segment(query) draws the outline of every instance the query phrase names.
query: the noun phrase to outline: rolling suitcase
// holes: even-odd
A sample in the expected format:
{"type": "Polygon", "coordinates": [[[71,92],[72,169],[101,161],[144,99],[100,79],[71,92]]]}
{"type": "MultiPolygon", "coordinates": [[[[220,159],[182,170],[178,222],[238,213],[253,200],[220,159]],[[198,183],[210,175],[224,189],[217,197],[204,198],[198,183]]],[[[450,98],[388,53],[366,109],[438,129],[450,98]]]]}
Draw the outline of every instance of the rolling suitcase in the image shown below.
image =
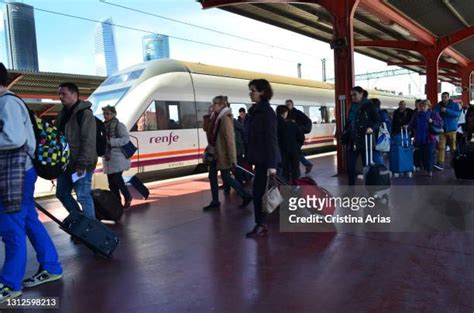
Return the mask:
{"type": "Polygon", "coordinates": [[[400,137],[401,135],[401,141],[394,141],[390,148],[389,161],[389,165],[391,173],[407,173],[411,178],[414,167],[414,150],[411,144],[407,129],[402,127],[400,137]]]}
{"type": "Polygon", "coordinates": [[[70,212],[69,216],[62,222],[50,213],[35,201],[36,207],[47,216],[59,225],[63,230],[74,238],[85,244],[91,250],[106,257],[110,258],[112,255],[119,242],[119,237],[98,220],[92,220],[81,213],[76,211],[70,212]]]}
{"type": "Polygon", "coordinates": [[[124,179],[125,183],[131,194],[133,198],[138,199],[144,199],[146,200],[149,196],[150,193],[148,189],[139,179],[135,174],[134,176],[124,177],[124,179]]]}
{"type": "Polygon", "coordinates": [[[121,204],[119,199],[109,190],[96,189],[92,191],[92,195],[96,214],[96,218],[99,220],[110,220],[118,222],[123,214],[123,208],[121,204]]]}
{"type": "Polygon", "coordinates": [[[454,170],[457,179],[474,180],[474,143],[467,142],[462,145],[459,145],[455,156],[452,161],[452,166],[454,170]]]}
{"type": "Polygon", "coordinates": [[[365,185],[370,186],[370,190],[384,190],[390,188],[390,173],[388,169],[382,164],[377,164],[373,162],[372,138],[372,134],[370,134],[365,136],[365,164],[364,171],[365,185]]]}
{"type": "MultiPolygon", "coordinates": [[[[295,185],[299,186],[298,191],[298,196],[301,198],[305,198],[314,196],[317,198],[326,198],[330,199],[332,196],[327,190],[319,186],[314,179],[308,176],[306,176],[295,180],[295,185]]],[[[328,202],[325,206],[321,208],[317,208],[315,212],[310,213],[316,213],[322,215],[333,215],[335,210],[334,203],[328,202]]]]}

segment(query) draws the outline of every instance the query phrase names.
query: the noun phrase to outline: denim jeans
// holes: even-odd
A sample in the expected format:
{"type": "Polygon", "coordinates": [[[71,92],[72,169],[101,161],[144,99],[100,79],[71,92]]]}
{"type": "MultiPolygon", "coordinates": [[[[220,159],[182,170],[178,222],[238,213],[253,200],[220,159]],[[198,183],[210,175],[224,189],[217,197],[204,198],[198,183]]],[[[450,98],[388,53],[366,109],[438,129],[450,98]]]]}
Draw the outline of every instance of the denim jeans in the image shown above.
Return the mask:
{"type": "Polygon", "coordinates": [[[426,171],[431,172],[433,167],[434,159],[434,157],[435,143],[426,143],[428,144],[418,146],[421,159],[423,166],[423,167],[426,171]]]}
{"type": "Polygon", "coordinates": [[[95,219],[95,210],[93,200],[91,193],[91,184],[93,173],[91,172],[86,172],[86,176],[82,178],[73,183],[71,175],[67,173],[62,174],[57,180],[57,186],[56,195],[66,209],[70,212],[75,210],[80,211],[79,203],[81,204],[82,210],[85,215],[90,218],[95,219]],[[77,198],[78,202],[74,199],[71,193],[73,189],[76,193],[77,198]]]}
{"type": "Polygon", "coordinates": [[[27,259],[27,249],[26,236],[28,237],[37,255],[37,259],[41,269],[53,274],[61,274],[63,270],[59,262],[57,252],[55,246],[43,225],[39,220],[35,207],[33,193],[34,195],[34,187],[37,177],[36,171],[32,168],[26,172],[24,184],[24,192],[22,202],[22,208],[20,212],[8,214],[4,212],[3,206],[0,202],[0,234],[5,246],[5,259],[0,277],[0,282],[14,290],[21,290],[26,269],[27,259]]]}
{"type": "MultiPolygon", "coordinates": [[[[230,175],[230,169],[220,169],[221,177],[223,181],[224,185],[231,187],[238,193],[240,197],[244,198],[248,198],[252,196],[243,188],[243,186],[230,175]]],[[[213,161],[210,165],[209,172],[209,179],[211,187],[212,199],[212,204],[219,204],[219,198],[217,176],[217,162],[213,161]]]]}
{"type": "Polygon", "coordinates": [[[311,162],[306,159],[303,153],[300,154],[300,158],[299,158],[301,163],[306,167],[311,166],[312,164],[311,162]]]}

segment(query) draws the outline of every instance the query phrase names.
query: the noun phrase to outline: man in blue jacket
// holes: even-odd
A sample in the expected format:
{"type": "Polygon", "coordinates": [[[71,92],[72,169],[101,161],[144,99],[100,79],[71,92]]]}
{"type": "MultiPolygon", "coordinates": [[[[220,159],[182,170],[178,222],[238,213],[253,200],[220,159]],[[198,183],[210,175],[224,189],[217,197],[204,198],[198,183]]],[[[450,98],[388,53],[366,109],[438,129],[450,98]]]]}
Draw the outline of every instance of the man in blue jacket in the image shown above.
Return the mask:
{"type": "Polygon", "coordinates": [[[461,109],[459,105],[451,100],[448,92],[442,92],[442,101],[435,106],[434,111],[440,114],[444,122],[444,133],[440,134],[440,140],[438,146],[438,152],[437,163],[433,166],[439,170],[444,170],[443,166],[445,159],[445,154],[446,144],[449,140],[450,151],[454,152],[456,149],[456,131],[458,127],[458,121],[461,111],[461,109]]]}

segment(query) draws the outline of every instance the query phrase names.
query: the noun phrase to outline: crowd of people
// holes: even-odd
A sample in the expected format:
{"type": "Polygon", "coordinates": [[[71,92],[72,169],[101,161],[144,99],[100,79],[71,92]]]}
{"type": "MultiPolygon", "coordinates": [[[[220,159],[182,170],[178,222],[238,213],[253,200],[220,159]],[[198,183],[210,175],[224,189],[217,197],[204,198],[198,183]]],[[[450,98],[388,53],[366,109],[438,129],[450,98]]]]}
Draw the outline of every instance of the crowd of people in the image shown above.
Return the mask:
{"type": "MultiPolygon", "coordinates": [[[[369,99],[367,91],[358,86],[351,90],[352,103],[349,111],[347,124],[341,141],[347,146],[348,156],[348,185],[354,185],[358,174],[357,167],[358,158],[361,157],[364,166],[368,166],[365,156],[366,151],[365,140],[366,135],[373,134],[372,140],[376,140],[384,123],[391,135],[390,137],[393,142],[401,142],[400,136],[405,130],[413,140],[414,150],[414,172],[424,170],[428,176],[433,176],[433,168],[442,171],[445,165],[446,144],[449,144],[450,151],[454,153],[458,146],[456,140],[463,140],[472,133],[465,120],[467,113],[467,109],[463,109],[461,104],[455,103],[447,92],[442,93],[442,100],[433,106],[429,100],[416,100],[414,110],[407,107],[406,101],[399,101],[399,108],[394,111],[391,118],[386,110],[381,109],[380,99],[369,99]]],[[[383,153],[377,149],[373,143],[373,160],[368,161],[384,165],[383,153]]]]}
{"type": "MultiPolygon", "coordinates": [[[[209,177],[212,199],[209,205],[203,207],[206,212],[220,209],[218,178],[219,170],[223,183],[224,193],[229,193],[232,187],[242,199],[240,207],[244,208],[253,202],[255,221],[255,227],[245,235],[251,237],[265,236],[268,232],[262,200],[272,176],[278,175],[289,185],[294,184],[301,175],[300,162],[304,167],[306,175],[312,171],[313,164],[306,159],[302,152],[306,134],[311,131],[312,123],[305,113],[295,108],[293,100],[289,99],[274,111],[270,104],[274,92],[270,84],[266,79],[256,79],[249,82],[249,96],[253,105],[247,110],[241,107],[236,120],[232,114],[227,96],[216,96],[203,122],[203,127],[209,142],[203,159],[209,167],[209,177]],[[251,193],[244,187],[252,182],[251,193]]],[[[38,217],[34,201],[34,187],[37,175],[32,159],[37,145],[28,109],[21,99],[7,89],[8,73],[4,65],[0,63],[0,234],[5,245],[5,261],[0,277],[0,302],[21,295],[22,289],[61,279],[63,272],[55,246],[38,217]],[[24,280],[26,268],[26,236],[30,240],[36,252],[39,265],[38,273],[24,280]]],[[[376,138],[382,126],[396,139],[404,129],[409,130],[415,146],[415,168],[425,170],[431,177],[433,168],[444,170],[446,143],[453,152],[457,147],[456,142],[473,133],[474,124],[460,105],[451,100],[448,93],[442,93],[442,100],[433,107],[429,100],[416,100],[416,110],[409,109],[404,101],[400,101],[398,109],[390,116],[378,99],[369,99],[367,91],[360,87],[355,87],[351,90],[352,102],[342,140],[348,151],[349,186],[355,184],[357,176],[357,162],[360,156],[365,166],[365,135],[372,134],[376,138]]],[[[64,83],[59,86],[59,97],[63,106],[55,122],[57,129],[65,135],[71,152],[67,168],[57,179],[56,196],[68,211],[82,211],[88,218],[95,219],[95,210],[91,190],[92,177],[98,160],[98,122],[91,109],[92,103],[80,99],[79,87],[72,83],[64,83]],[[71,194],[74,189],[77,200],[71,194]]],[[[106,134],[106,142],[103,157],[104,172],[107,176],[110,190],[120,201],[125,209],[131,205],[132,198],[121,175],[131,167],[130,161],[122,152],[121,147],[130,140],[126,126],[117,119],[115,107],[107,106],[103,108],[105,122],[103,126],[106,134]]],[[[383,153],[374,148],[373,162],[384,164],[383,153]]]]}

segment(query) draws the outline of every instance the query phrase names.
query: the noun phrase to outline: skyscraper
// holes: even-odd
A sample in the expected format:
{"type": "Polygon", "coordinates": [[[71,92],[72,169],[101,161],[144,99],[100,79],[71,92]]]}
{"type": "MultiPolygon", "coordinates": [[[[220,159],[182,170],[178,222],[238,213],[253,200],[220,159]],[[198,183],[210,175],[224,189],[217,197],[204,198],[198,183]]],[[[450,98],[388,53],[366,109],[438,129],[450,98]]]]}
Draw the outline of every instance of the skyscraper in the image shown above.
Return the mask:
{"type": "Polygon", "coordinates": [[[98,75],[105,76],[109,76],[114,73],[118,71],[118,64],[116,50],[115,46],[114,31],[112,23],[112,17],[104,20],[96,26],[95,41],[95,51],[96,73],[98,75]]]}
{"type": "Polygon", "coordinates": [[[21,3],[10,2],[12,3],[6,3],[4,10],[4,21],[8,63],[9,68],[17,70],[24,70],[39,71],[35,24],[34,11],[32,6],[21,3]]]}
{"type": "Polygon", "coordinates": [[[143,47],[143,51],[144,61],[159,59],[170,58],[169,47],[169,40],[168,36],[164,35],[156,34],[151,34],[143,37],[142,41],[143,47]]]}

